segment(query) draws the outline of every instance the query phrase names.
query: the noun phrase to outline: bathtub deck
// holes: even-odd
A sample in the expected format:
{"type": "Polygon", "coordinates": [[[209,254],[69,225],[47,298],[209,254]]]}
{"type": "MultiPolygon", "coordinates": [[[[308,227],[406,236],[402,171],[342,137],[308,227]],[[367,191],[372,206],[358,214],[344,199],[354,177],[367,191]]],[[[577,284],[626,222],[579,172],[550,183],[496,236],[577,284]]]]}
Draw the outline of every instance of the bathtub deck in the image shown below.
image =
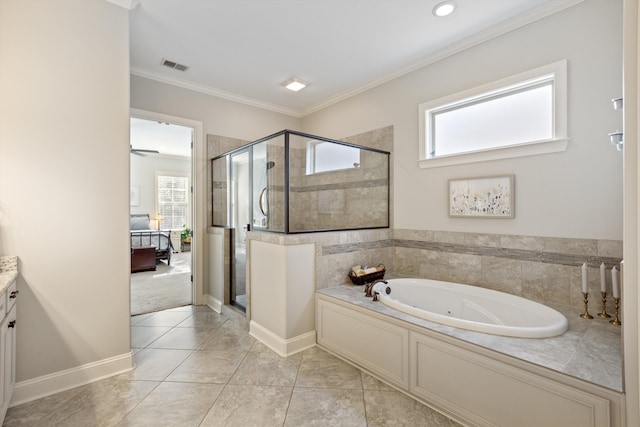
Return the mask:
{"type": "Polygon", "coordinates": [[[316,291],[320,293],[365,308],[474,344],[577,378],[581,379],[618,392],[622,392],[622,364],[621,327],[609,324],[608,319],[602,319],[595,316],[593,320],[581,319],[577,310],[569,307],[546,304],[566,315],[569,322],[569,330],[561,336],[549,338],[515,338],[492,335],[460,329],[420,319],[397,311],[379,302],[372,302],[371,298],[365,298],[362,286],[342,285],[316,291]]]}

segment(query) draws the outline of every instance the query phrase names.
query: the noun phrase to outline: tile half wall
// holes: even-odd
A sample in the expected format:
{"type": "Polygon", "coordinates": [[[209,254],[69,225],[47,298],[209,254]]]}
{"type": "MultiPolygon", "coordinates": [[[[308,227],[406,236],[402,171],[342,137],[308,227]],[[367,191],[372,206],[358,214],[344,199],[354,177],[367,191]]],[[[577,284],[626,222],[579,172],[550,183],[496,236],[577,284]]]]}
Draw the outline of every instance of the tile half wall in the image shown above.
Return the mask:
{"type": "Polygon", "coordinates": [[[397,229],[369,233],[360,231],[355,235],[347,237],[348,232],[340,233],[343,240],[337,244],[333,238],[318,243],[317,266],[317,288],[323,288],[349,282],[346,274],[351,266],[362,262],[372,265],[383,263],[394,276],[426,278],[474,285],[506,292],[541,302],[583,308],[581,288],[581,267],[584,262],[588,264],[588,280],[590,293],[600,299],[600,266],[603,262],[607,269],[606,280],[610,303],[612,304],[610,268],[622,261],[622,241],[506,235],[397,229]]]}

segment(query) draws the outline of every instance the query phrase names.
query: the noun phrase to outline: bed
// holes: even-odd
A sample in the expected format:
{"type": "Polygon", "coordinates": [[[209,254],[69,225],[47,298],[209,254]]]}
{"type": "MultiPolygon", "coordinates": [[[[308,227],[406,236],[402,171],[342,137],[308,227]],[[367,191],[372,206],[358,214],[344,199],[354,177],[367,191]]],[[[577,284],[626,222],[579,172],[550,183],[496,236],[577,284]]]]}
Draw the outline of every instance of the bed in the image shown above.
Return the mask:
{"type": "MultiPolygon", "coordinates": [[[[139,249],[153,247],[155,248],[155,261],[165,260],[169,266],[173,249],[170,236],[170,230],[153,230],[150,225],[150,219],[148,214],[130,214],[131,251],[133,255],[137,248],[139,249]]],[[[134,265],[132,265],[132,270],[134,269],[134,265]]]]}

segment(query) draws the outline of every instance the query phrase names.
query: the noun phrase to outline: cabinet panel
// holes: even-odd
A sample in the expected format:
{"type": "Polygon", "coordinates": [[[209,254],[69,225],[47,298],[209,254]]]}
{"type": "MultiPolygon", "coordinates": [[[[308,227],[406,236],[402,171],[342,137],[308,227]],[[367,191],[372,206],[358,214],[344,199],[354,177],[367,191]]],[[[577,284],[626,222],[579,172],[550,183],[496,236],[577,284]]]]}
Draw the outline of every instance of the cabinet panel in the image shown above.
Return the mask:
{"type": "Polygon", "coordinates": [[[4,338],[2,343],[4,354],[4,398],[7,404],[8,405],[13,393],[13,390],[15,385],[16,363],[15,351],[16,347],[16,309],[14,305],[5,318],[4,327],[4,338]]]}
{"type": "MultiPolygon", "coordinates": [[[[8,316],[4,317],[4,311],[0,317],[0,318],[4,318],[0,323],[0,420],[3,420],[9,403],[6,397],[5,386],[7,382],[6,377],[11,374],[6,372],[6,356],[7,350],[6,343],[12,341],[9,339],[8,316]]],[[[1,294],[3,301],[5,297],[4,294],[1,294]]]]}
{"type": "Polygon", "coordinates": [[[17,285],[15,281],[6,289],[5,293],[6,295],[6,312],[8,313],[16,303],[18,294],[17,289],[17,285]]]}
{"type": "Polygon", "coordinates": [[[320,299],[318,303],[318,343],[367,369],[393,384],[408,388],[408,367],[407,363],[408,339],[408,330],[399,327],[359,313],[351,309],[327,302],[320,299]]]}
{"type": "Polygon", "coordinates": [[[469,422],[482,426],[519,426],[610,427],[609,401],[505,365],[480,355],[471,353],[439,341],[411,332],[410,341],[411,392],[444,409],[462,416],[469,422]]]}

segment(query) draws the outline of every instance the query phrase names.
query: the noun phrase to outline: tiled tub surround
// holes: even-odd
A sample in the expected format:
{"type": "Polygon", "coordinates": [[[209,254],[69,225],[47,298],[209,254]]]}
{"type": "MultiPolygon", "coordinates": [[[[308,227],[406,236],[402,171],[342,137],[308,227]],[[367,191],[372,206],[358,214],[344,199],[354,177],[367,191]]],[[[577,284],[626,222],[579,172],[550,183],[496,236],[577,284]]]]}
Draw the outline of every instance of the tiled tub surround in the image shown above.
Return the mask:
{"type": "Polygon", "coordinates": [[[608,294],[607,312],[613,312],[613,304],[610,269],[622,261],[622,241],[506,235],[395,229],[393,233],[394,255],[393,273],[400,276],[425,278],[469,284],[506,292],[544,303],[558,304],[572,307],[576,310],[584,310],[581,288],[581,265],[586,262],[588,266],[588,284],[590,295],[589,311],[593,315],[601,310],[600,276],[600,265],[604,262],[607,268],[606,278],[608,294]]]}

